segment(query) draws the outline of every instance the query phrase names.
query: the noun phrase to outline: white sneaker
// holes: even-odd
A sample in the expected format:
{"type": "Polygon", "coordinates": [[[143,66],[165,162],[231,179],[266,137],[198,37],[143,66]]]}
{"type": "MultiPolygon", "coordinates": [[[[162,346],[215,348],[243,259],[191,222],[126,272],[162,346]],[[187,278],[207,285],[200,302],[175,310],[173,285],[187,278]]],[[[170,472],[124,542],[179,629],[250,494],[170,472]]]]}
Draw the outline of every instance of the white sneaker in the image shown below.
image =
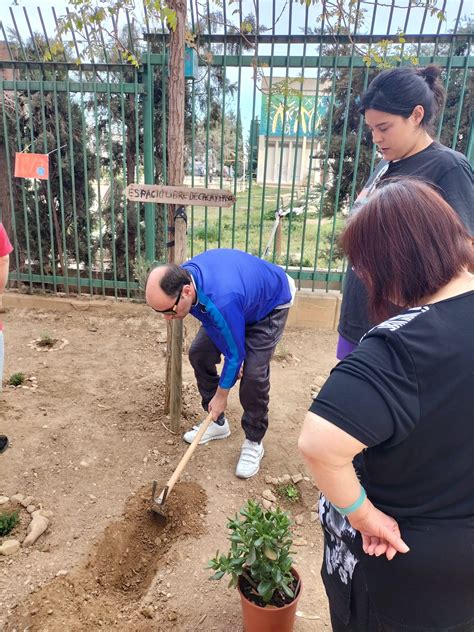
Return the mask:
{"type": "MultiPolygon", "coordinates": [[[[200,445],[205,444],[210,441],[220,439],[224,439],[230,436],[230,428],[227,419],[224,417],[224,424],[220,425],[214,422],[210,424],[199,442],[200,445]]],[[[191,444],[200,428],[201,424],[195,426],[190,430],[186,432],[183,436],[184,441],[191,444]]]]}
{"type": "Polygon", "coordinates": [[[236,476],[240,478],[247,479],[255,475],[259,471],[261,459],[263,458],[264,452],[263,444],[246,439],[242,445],[240,457],[236,469],[236,476]]]}

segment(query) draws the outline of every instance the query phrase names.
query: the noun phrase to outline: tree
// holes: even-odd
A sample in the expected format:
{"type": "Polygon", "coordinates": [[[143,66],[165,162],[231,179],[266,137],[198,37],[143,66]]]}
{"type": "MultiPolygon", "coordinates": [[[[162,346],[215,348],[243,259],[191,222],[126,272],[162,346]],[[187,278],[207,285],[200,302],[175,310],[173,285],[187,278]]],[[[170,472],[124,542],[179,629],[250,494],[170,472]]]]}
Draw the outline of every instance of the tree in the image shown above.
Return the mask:
{"type": "MultiPolygon", "coordinates": [[[[86,124],[79,103],[67,92],[51,93],[32,89],[27,93],[16,93],[14,107],[8,107],[8,99],[3,99],[2,114],[5,124],[0,130],[0,142],[9,155],[10,163],[13,164],[15,151],[20,150],[40,153],[49,152],[50,181],[33,181],[14,178],[11,185],[12,195],[10,203],[15,211],[15,230],[17,241],[16,255],[21,269],[27,265],[37,273],[43,268],[46,273],[60,269],[63,275],[67,274],[69,262],[74,262],[77,269],[82,266],[89,270],[93,260],[94,246],[80,237],[95,228],[94,218],[89,214],[95,195],[91,186],[92,156],[90,148],[83,143],[82,132],[86,124]],[[64,194],[72,191],[76,192],[74,196],[64,194]]],[[[28,58],[34,59],[38,51],[46,51],[46,43],[39,35],[23,44],[23,49],[28,58]]],[[[60,69],[43,71],[29,70],[28,78],[32,80],[64,79],[64,73],[60,69]]],[[[10,45],[15,49],[15,41],[10,45]]]]}

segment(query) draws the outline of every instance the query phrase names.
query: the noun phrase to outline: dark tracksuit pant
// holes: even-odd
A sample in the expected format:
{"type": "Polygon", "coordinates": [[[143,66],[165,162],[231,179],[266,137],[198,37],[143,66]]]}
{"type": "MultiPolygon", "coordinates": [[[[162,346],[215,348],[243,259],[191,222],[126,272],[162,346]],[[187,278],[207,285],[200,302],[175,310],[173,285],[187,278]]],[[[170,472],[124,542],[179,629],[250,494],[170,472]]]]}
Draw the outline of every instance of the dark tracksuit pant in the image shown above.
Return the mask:
{"type": "MultiPolygon", "coordinates": [[[[246,327],[245,336],[246,357],[244,362],[243,375],[240,383],[239,398],[244,411],[241,422],[246,438],[251,441],[260,442],[265,434],[268,426],[268,410],[270,383],[270,362],[278,343],[282,336],[288,316],[289,308],[274,310],[262,320],[246,327]]],[[[216,366],[221,361],[221,353],[206,333],[205,329],[201,326],[190,348],[189,355],[190,362],[193,367],[204,410],[206,410],[218,387],[219,379],[216,366]]]]}

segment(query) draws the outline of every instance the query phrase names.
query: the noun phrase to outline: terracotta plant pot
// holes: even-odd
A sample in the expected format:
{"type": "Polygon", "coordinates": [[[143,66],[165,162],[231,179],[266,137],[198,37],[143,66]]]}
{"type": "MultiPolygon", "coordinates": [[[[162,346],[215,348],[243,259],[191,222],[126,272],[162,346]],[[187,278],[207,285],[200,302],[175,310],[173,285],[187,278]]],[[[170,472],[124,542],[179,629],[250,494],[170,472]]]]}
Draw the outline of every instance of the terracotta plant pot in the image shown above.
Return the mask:
{"type": "MultiPolygon", "coordinates": [[[[239,582],[238,589],[240,594],[243,616],[244,632],[292,632],[294,627],[295,618],[297,606],[302,590],[302,585],[300,581],[298,593],[292,602],[280,608],[274,607],[261,607],[248,600],[241,591],[239,582]]],[[[297,581],[300,580],[299,575],[293,568],[292,573],[297,581]]]]}

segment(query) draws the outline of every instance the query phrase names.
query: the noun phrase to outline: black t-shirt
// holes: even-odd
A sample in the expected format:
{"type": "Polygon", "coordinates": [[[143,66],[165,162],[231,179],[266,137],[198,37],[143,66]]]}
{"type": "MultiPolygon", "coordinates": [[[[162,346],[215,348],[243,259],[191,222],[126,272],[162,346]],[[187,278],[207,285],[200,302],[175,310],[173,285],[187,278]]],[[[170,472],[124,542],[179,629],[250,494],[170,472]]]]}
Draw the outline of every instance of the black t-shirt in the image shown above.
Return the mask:
{"type": "MultiPolygon", "coordinates": [[[[469,163],[463,154],[454,151],[434,141],[431,145],[414,155],[396,162],[381,161],[365,186],[364,191],[370,191],[375,180],[398,176],[406,176],[415,177],[435,185],[446,200],[457,213],[471,234],[474,235],[474,202],[473,173],[469,163]]],[[[366,288],[349,265],[346,275],[338,331],[346,339],[357,344],[361,338],[373,325],[368,315],[366,288]]],[[[359,205],[356,201],[352,212],[356,212],[359,205]]]]}
{"type": "Polygon", "coordinates": [[[336,425],[369,447],[363,453],[362,482],[370,499],[383,511],[395,517],[457,518],[474,515],[474,291],[420,308],[414,308],[379,325],[367,334],[358,348],[337,365],[311,406],[312,411],[336,425]]]}
{"type": "Polygon", "coordinates": [[[369,332],[354,351],[335,367],[310,409],[368,446],[362,453],[360,477],[370,499],[378,508],[397,519],[403,538],[411,548],[408,554],[398,555],[391,561],[366,555],[362,552],[360,538],[325,500],[320,514],[326,534],[322,576],[331,601],[342,621],[348,617],[353,567],[361,563],[373,610],[390,631],[430,631],[471,632],[474,628],[474,290],[453,298],[410,310],[381,324],[369,332]]]}

